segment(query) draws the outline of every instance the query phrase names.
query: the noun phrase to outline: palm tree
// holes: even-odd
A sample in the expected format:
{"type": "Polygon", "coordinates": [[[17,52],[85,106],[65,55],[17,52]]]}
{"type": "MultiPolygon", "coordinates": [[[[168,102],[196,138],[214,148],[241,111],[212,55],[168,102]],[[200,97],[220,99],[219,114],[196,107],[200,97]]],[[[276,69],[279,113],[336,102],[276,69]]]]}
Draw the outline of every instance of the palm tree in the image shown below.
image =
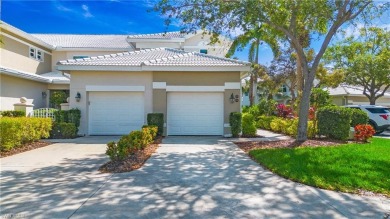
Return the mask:
{"type": "Polygon", "coordinates": [[[265,25],[260,25],[257,27],[251,29],[236,37],[231,46],[226,56],[226,57],[230,57],[237,51],[242,50],[249,45],[248,61],[252,63],[252,69],[250,73],[250,79],[249,90],[250,90],[249,94],[250,106],[254,105],[256,95],[257,91],[257,85],[258,73],[260,69],[259,62],[259,46],[264,42],[268,44],[271,48],[273,52],[274,56],[277,56],[279,52],[279,48],[277,39],[276,34],[269,31],[270,28],[265,27],[265,25]]]}

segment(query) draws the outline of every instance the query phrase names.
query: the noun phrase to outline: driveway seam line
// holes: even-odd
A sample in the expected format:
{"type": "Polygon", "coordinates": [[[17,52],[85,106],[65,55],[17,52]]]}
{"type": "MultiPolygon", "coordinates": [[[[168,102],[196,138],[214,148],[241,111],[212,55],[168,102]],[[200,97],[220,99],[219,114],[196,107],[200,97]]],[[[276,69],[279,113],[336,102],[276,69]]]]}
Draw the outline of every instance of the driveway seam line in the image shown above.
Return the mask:
{"type": "Polygon", "coordinates": [[[112,174],[107,178],[109,179],[105,180],[103,184],[94,192],[76,209],[68,218],[69,219],[85,204],[88,200],[94,196],[97,192],[101,190],[103,186],[105,186],[107,182],[111,179],[114,174],[112,174]]]}

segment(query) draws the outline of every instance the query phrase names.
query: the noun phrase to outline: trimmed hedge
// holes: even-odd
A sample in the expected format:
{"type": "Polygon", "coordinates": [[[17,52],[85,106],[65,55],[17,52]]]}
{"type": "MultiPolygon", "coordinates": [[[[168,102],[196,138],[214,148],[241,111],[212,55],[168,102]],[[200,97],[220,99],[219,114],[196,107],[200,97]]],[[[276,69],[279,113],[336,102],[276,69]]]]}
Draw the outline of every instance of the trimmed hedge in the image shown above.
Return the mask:
{"type": "Polygon", "coordinates": [[[357,125],[364,124],[368,124],[369,120],[369,117],[367,113],[359,109],[356,109],[350,108],[351,114],[351,122],[350,127],[356,127],[357,125]]]}
{"type": "Polygon", "coordinates": [[[112,160],[120,160],[124,159],[131,154],[144,149],[145,147],[153,142],[156,136],[158,128],[157,126],[143,126],[141,131],[139,130],[133,131],[129,134],[121,137],[118,143],[112,142],[107,143],[106,153],[110,158],[112,160]]]}
{"type": "Polygon", "coordinates": [[[239,137],[239,135],[241,132],[242,118],[242,114],[238,112],[233,112],[230,114],[229,121],[231,128],[232,137],[239,137]]]}
{"type": "Polygon", "coordinates": [[[1,116],[6,117],[26,117],[26,113],[25,111],[17,110],[10,110],[8,111],[3,111],[1,112],[1,116]]]}
{"type": "Polygon", "coordinates": [[[0,119],[0,150],[5,151],[11,150],[12,148],[17,147],[23,144],[28,143],[39,140],[42,138],[48,138],[50,131],[52,128],[52,122],[50,118],[34,118],[22,117],[16,118],[4,117],[0,119]]]}
{"type": "Polygon", "coordinates": [[[164,114],[162,113],[151,113],[147,114],[147,121],[148,125],[154,125],[158,127],[158,131],[157,132],[158,136],[162,136],[163,135],[164,125],[164,114]]]}
{"type": "Polygon", "coordinates": [[[59,110],[54,112],[54,118],[57,123],[73,123],[76,127],[77,128],[80,126],[81,112],[79,109],[73,108],[75,109],[65,110],[59,110]]]}
{"type": "Polygon", "coordinates": [[[252,137],[256,136],[256,131],[257,131],[254,120],[254,116],[252,114],[248,113],[244,113],[242,116],[242,135],[246,137],[252,137]]]}
{"type": "Polygon", "coordinates": [[[351,110],[347,108],[343,107],[335,106],[327,106],[318,110],[317,114],[319,135],[324,135],[330,138],[334,139],[343,140],[347,140],[349,136],[350,127],[351,121],[351,110]]]}
{"type": "Polygon", "coordinates": [[[53,125],[53,127],[50,133],[50,138],[57,139],[68,139],[77,137],[77,129],[75,125],[76,124],[71,123],[59,122],[61,123],[54,122],[53,125]]]}
{"type": "MultiPolygon", "coordinates": [[[[259,118],[258,116],[257,127],[259,128],[281,133],[294,137],[296,137],[298,132],[298,118],[290,119],[272,116],[260,116],[259,118]]],[[[317,133],[318,129],[314,127],[314,122],[309,120],[308,125],[308,138],[314,138],[317,133]]]]}

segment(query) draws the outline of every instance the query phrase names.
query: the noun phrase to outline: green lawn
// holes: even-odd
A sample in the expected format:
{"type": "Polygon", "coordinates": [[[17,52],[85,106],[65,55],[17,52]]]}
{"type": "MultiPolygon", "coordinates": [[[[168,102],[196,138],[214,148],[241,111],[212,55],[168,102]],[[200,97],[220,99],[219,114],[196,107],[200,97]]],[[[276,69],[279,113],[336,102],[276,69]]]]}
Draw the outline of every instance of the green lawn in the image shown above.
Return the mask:
{"type": "Polygon", "coordinates": [[[390,139],[372,138],[371,143],[363,144],[349,144],[331,147],[306,147],[290,149],[289,148],[273,149],[258,149],[250,151],[250,156],[265,167],[278,174],[286,178],[309,185],[327,189],[355,193],[359,189],[371,191],[384,194],[390,197],[390,139]]]}

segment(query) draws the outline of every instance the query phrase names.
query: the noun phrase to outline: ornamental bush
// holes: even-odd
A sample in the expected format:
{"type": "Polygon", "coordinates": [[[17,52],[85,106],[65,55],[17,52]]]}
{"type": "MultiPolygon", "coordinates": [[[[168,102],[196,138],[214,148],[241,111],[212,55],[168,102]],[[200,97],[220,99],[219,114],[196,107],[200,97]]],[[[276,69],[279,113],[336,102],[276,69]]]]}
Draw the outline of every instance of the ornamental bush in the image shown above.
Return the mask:
{"type": "Polygon", "coordinates": [[[274,115],[275,111],[276,111],[276,107],[277,103],[276,101],[272,99],[271,100],[261,99],[257,106],[258,108],[259,115],[264,115],[269,116],[274,115]]]}
{"type": "Polygon", "coordinates": [[[22,117],[14,118],[8,117],[0,118],[0,150],[5,151],[11,150],[12,148],[17,147],[23,144],[30,143],[34,141],[40,140],[42,138],[48,138],[50,131],[52,128],[52,122],[50,118],[34,118],[22,117]]]}
{"type": "Polygon", "coordinates": [[[271,125],[270,125],[273,120],[274,119],[278,117],[272,116],[268,116],[262,115],[264,116],[259,116],[257,120],[257,128],[269,130],[271,130],[271,125]]]}
{"type": "Polygon", "coordinates": [[[25,111],[17,110],[10,110],[8,111],[3,111],[1,112],[1,116],[6,117],[26,117],[26,113],[25,111]]]}
{"type": "Polygon", "coordinates": [[[372,137],[376,132],[374,128],[370,125],[364,124],[359,124],[354,127],[355,132],[354,136],[355,140],[359,141],[368,142],[368,139],[372,137]]]}
{"type": "Polygon", "coordinates": [[[164,114],[162,113],[151,113],[147,114],[147,121],[148,125],[154,125],[158,127],[158,133],[157,131],[158,136],[162,136],[163,135],[164,125],[164,114]]]}
{"type": "Polygon", "coordinates": [[[369,118],[367,113],[359,109],[357,109],[349,108],[351,112],[351,122],[350,127],[355,127],[360,124],[368,124],[369,118]]]}
{"type": "Polygon", "coordinates": [[[320,135],[324,135],[330,138],[334,139],[343,140],[347,140],[349,136],[350,127],[351,119],[351,110],[344,107],[334,106],[325,106],[327,107],[320,108],[317,113],[318,125],[318,131],[320,135]]]}
{"type": "Polygon", "coordinates": [[[61,122],[60,123],[54,122],[53,125],[53,127],[50,133],[50,138],[57,139],[69,139],[77,137],[77,129],[75,125],[76,124],[71,123],[61,122]]]}
{"type": "Polygon", "coordinates": [[[68,110],[59,110],[54,112],[54,120],[58,123],[73,123],[76,127],[77,128],[80,126],[81,112],[79,109],[75,108],[68,110]]]}
{"type": "Polygon", "coordinates": [[[253,115],[248,113],[244,113],[242,116],[242,132],[243,136],[249,137],[253,137],[256,136],[256,130],[257,132],[255,125],[254,117],[253,115]]]}
{"type": "Polygon", "coordinates": [[[231,128],[232,137],[239,137],[240,132],[241,134],[242,126],[242,114],[238,112],[232,112],[230,115],[229,120],[231,128]]]}

